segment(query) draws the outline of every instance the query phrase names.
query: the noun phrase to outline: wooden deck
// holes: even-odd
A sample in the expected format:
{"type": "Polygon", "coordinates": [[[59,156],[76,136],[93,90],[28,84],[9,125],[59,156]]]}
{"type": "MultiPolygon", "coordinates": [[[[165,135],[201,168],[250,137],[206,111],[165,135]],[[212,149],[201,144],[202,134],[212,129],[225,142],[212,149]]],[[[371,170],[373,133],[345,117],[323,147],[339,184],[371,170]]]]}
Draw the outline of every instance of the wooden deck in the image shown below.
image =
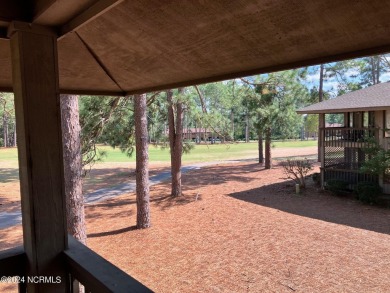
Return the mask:
{"type": "MultiPolygon", "coordinates": [[[[79,292],[79,283],[85,287],[85,292],[121,292],[125,293],[132,292],[153,292],[151,290],[94,252],[90,249],[79,242],[70,235],[68,235],[68,248],[61,254],[69,277],[67,281],[69,292],[79,292]]],[[[18,247],[0,252],[0,276],[17,277],[19,281],[19,292],[26,292],[26,284],[30,282],[29,280],[34,277],[26,275],[27,255],[22,247],[18,247]]],[[[54,278],[53,282],[57,281],[54,278]]]]}

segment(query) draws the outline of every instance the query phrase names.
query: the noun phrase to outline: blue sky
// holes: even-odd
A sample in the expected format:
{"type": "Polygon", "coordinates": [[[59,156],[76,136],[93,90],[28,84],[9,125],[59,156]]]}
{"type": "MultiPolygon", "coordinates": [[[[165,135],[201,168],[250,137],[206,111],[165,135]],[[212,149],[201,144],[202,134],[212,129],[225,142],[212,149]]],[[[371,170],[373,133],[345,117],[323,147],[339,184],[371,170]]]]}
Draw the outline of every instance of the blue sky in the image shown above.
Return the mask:
{"type": "MultiPolygon", "coordinates": [[[[315,66],[311,66],[309,72],[311,71],[314,73],[308,74],[307,79],[307,86],[308,88],[319,87],[319,80],[320,76],[319,69],[319,65],[315,66]]],[[[329,91],[331,92],[333,97],[336,96],[339,83],[336,78],[332,78],[324,80],[324,89],[325,91],[329,91]]],[[[352,80],[359,81],[359,76],[356,78],[352,78],[360,73],[359,72],[356,68],[353,68],[348,71],[347,71],[346,75],[352,82],[352,80]]],[[[390,71],[387,72],[382,74],[380,77],[381,82],[385,82],[390,81],[390,71]]],[[[386,57],[390,62],[390,56],[386,57]]]]}

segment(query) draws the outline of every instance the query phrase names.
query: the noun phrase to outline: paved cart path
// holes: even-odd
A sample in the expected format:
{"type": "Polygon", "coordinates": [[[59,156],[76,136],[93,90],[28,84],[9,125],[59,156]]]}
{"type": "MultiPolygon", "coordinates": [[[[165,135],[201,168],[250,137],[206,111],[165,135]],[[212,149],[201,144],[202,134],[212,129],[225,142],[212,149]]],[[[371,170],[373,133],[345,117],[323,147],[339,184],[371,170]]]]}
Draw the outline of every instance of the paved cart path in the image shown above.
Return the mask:
{"type": "MultiPolygon", "coordinates": [[[[136,188],[135,182],[130,182],[121,184],[108,188],[100,189],[85,195],[85,204],[88,205],[115,197],[125,193],[135,192],[136,188]]],[[[278,149],[274,150],[274,159],[279,160],[292,155],[299,156],[315,156],[314,149],[316,152],[316,147],[308,147],[306,148],[300,148],[298,152],[293,152],[294,148],[288,151],[285,149],[278,149]],[[301,154],[301,150],[305,150],[305,152],[301,154]]],[[[0,212],[0,229],[3,229],[17,225],[22,223],[21,211],[15,212],[0,212]]],[[[199,169],[206,166],[230,163],[235,163],[245,161],[253,161],[257,160],[253,158],[251,159],[229,160],[199,163],[182,167],[182,172],[183,174],[191,170],[199,169]]],[[[150,177],[150,186],[163,182],[171,177],[170,171],[164,171],[166,172],[161,172],[154,176],[150,177]]]]}

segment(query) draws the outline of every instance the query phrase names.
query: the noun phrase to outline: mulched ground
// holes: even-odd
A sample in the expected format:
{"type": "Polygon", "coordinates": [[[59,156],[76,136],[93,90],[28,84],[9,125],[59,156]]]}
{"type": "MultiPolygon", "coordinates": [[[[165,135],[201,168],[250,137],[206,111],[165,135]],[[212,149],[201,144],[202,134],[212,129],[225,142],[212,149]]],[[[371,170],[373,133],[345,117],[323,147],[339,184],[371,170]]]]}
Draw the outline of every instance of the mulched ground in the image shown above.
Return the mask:
{"type": "Polygon", "coordinates": [[[135,218],[134,193],[87,208],[88,222],[89,246],[155,291],[162,292],[383,292],[390,292],[390,210],[363,205],[353,200],[335,197],[321,191],[311,183],[302,195],[294,195],[294,185],[285,179],[281,167],[266,171],[256,163],[239,163],[241,164],[213,166],[189,173],[184,176],[185,195],[177,200],[169,198],[169,184],[162,184],[152,187],[152,228],[145,230],[134,230],[135,218]]]}
{"type": "MultiPolygon", "coordinates": [[[[151,199],[152,229],[134,230],[136,215],[134,193],[128,194],[86,207],[88,238],[88,246],[155,291],[160,292],[390,292],[390,210],[364,205],[352,199],[335,197],[318,189],[309,178],[307,189],[300,195],[294,194],[294,183],[286,179],[281,167],[266,170],[254,161],[240,163],[211,166],[183,174],[184,196],[176,199],[170,198],[168,182],[151,187],[151,199]]],[[[0,230],[0,249],[20,244],[20,228],[0,230]]]]}

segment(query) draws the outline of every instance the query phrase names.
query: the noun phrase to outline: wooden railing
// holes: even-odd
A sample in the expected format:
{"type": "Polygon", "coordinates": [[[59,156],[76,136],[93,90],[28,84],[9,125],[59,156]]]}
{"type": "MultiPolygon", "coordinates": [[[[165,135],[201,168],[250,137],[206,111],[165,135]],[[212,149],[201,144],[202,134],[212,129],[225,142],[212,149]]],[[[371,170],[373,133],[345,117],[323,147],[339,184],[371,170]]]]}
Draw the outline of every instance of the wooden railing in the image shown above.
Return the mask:
{"type": "Polygon", "coordinates": [[[353,128],[333,127],[323,128],[320,130],[324,132],[324,141],[333,141],[338,142],[342,141],[357,142],[367,142],[370,138],[378,139],[379,129],[377,128],[353,128]]]}
{"type": "MultiPolygon", "coordinates": [[[[84,286],[86,292],[127,292],[154,292],[121,270],[69,235],[68,238],[68,249],[63,252],[63,262],[70,277],[69,292],[77,292],[78,288],[76,280],[84,286]]],[[[0,276],[24,276],[26,271],[27,259],[26,255],[22,247],[18,247],[0,252],[0,276]]],[[[19,284],[19,292],[27,292],[23,283],[19,284]]]]}
{"type": "MultiPolygon", "coordinates": [[[[27,257],[22,246],[16,247],[11,249],[5,250],[0,252],[0,278],[3,277],[5,278],[18,276],[20,277],[24,276],[26,268],[27,261],[27,257]]],[[[19,292],[24,292],[26,291],[24,282],[20,282],[18,285],[19,287],[19,292]]],[[[7,280],[2,280],[2,283],[7,283],[7,280]]]]}
{"type": "Polygon", "coordinates": [[[323,169],[324,175],[324,182],[326,182],[330,179],[336,179],[345,181],[349,183],[349,187],[348,188],[352,190],[355,189],[358,182],[378,182],[378,176],[359,172],[359,170],[353,170],[337,169],[330,168],[326,169],[323,169]]]}
{"type": "Polygon", "coordinates": [[[85,288],[85,292],[152,292],[151,290],[100,256],[76,240],[72,236],[68,236],[68,240],[69,246],[68,250],[64,251],[65,261],[68,270],[72,277],[80,282],[85,288]]]}

